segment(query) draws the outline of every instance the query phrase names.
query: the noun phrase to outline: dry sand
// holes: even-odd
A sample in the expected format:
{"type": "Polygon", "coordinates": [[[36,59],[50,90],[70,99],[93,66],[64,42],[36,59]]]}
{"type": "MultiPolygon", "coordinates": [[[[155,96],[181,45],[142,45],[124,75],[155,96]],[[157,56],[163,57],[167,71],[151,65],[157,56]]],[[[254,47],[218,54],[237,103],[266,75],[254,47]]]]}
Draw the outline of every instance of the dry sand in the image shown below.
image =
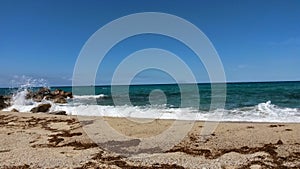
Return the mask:
{"type": "Polygon", "coordinates": [[[300,168],[300,124],[258,123],[220,123],[214,132],[210,135],[200,136],[204,123],[199,121],[195,123],[184,121],[177,123],[172,120],[145,120],[118,118],[96,117],[59,116],[44,114],[20,113],[10,112],[0,112],[0,168],[123,168],[300,168]],[[189,131],[180,142],[176,142],[175,136],[183,134],[186,128],[189,131]],[[109,132],[114,132],[120,134],[112,137],[109,132]],[[154,139],[164,139],[165,142],[158,141],[154,139]],[[167,136],[160,138],[154,137],[160,135],[167,136]]]}

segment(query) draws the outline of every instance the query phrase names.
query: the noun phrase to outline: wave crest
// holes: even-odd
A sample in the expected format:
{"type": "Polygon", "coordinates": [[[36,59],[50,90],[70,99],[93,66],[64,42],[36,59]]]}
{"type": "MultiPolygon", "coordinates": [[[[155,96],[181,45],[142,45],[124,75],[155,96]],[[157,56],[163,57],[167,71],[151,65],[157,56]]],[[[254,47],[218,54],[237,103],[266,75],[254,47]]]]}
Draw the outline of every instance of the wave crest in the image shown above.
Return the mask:
{"type": "Polygon", "coordinates": [[[74,95],[73,97],[76,99],[92,99],[103,98],[107,97],[107,95],[101,94],[97,95],[74,95]]]}
{"type": "MultiPolygon", "coordinates": [[[[255,106],[251,107],[245,107],[228,110],[224,109],[219,109],[208,112],[209,111],[203,111],[197,110],[193,108],[172,108],[164,106],[130,106],[126,105],[122,106],[91,105],[83,104],[75,104],[71,103],[63,105],[54,103],[49,101],[43,100],[43,102],[51,103],[52,107],[51,106],[50,111],[58,111],[62,110],[67,112],[67,114],[72,115],[95,116],[127,117],[144,118],[166,119],[189,120],[208,120],[227,121],[263,122],[300,122],[300,110],[295,108],[282,108],[277,106],[273,104],[269,101],[265,103],[261,103],[255,106]],[[221,113],[223,116],[219,118],[221,113]],[[219,117],[215,119],[213,117],[219,117]]],[[[22,112],[29,112],[31,108],[35,107],[39,103],[33,102],[29,103],[16,100],[12,106],[4,110],[9,111],[15,108],[22,112]]],[[[80,96],[79,98],[83,99],[88,98],[96,98],[103,97],[106,95],[97,95],[93,96],[80,96]]]]}

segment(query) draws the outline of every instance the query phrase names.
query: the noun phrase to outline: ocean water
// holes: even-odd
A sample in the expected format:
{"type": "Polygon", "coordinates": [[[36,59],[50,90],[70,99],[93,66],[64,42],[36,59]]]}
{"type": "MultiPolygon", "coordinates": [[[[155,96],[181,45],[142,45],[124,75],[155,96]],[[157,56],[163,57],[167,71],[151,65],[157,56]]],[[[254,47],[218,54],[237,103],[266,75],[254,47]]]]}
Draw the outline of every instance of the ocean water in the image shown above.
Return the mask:
{"type": "MultiPolygon", "coordinates": [[[[125,117],[155,118],[166,119],[195,120],[210,120],[233,121],[268,122],[300,122],[300,82],[263,82],[259,83],[230,83],[226,84],[226,95],[211,95],[212,84],[197,84],[198,92],[189,89],[194,85],[190,84],[178,85],[177,84],[143,85],[119,86],[114,86],[112,95],[112,86],[106,86],[66,87],[51,87],[52,91],[57,88],[66,91],[70,91],[75,94],[73,99],[68,99],[68,104],[57,104],[50,102],[52,104],[51,111],[63,110],[72,115],[102,116],[125,117]],[[213,105],[223,105],[217,102],[211,103],[213,97],[221,97],[226,100],[224,108],[213,105]],[[187,104],[182,105],[183,98],[187,104]],[[185,90],[181,90],[182,85],[185,90]]],[[[20,88],[0,88],[0,95],[13,94],[12,106],[4,110],[10,110],[15,108],[22,112],[27,112],[39,103],[29,100],[24,100],[28,89],[33,90],[38,89],[27,85],[20,88]]],[[[219,85],[221,90],[222,84],[215,84],[217,90],[219,85]]],[[[49,102],[46,99],[42,102],[49,102]]]]}

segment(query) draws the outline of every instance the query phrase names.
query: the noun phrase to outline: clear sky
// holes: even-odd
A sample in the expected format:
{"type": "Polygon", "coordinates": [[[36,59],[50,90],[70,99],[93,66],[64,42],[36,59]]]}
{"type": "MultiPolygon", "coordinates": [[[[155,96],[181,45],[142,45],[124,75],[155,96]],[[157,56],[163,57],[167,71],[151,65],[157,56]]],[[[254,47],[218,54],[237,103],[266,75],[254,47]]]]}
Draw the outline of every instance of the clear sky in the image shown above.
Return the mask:
{"type": "MultiPolygon", "coordinates": [[[[113,20],[126,15],[139,12],[163,12],[179,16],[194,24],[206,34],[216,49],[222,61],[228,81],[275,81],[300,80],[300,0],[224,0],[187,1],[169,0],[158,1],[132,0],[127,1],[121,0],[99,1],[87,0],[0,0],[0,56],[1,60],[0,73],[0,86],[5,87],[10,85],[11,80],[17,80],[22,76],[37,78],[44,78],[51,85],[70,85],[75,63],[81,49],[90,36],[101,27],[113,20]]],[[[119,62],[132,52],[145,48],[155,47],[171,51],[187,62],[193,71],[206,72],[201,63],[193,63],[192,54],[186,47],[175,40],[160,36],[152,35],[141,35],[123,41],[112,49],[98,71],[97,84],[104,84],[109,82],[114,69],[119,62]]],[[[136,78],[138,83],[150,83],[169,82],[166,76],[151,70],[136,78]]],[[[207,82],[207,75],[197,76],[198,82],[207,82]]]]}

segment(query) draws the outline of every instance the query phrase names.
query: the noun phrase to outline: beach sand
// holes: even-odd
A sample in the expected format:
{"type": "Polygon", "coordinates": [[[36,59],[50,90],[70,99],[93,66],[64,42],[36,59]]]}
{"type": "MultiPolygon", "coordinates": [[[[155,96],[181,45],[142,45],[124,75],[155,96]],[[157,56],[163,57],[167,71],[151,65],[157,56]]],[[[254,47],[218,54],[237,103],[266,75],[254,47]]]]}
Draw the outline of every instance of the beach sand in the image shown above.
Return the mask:
{"type": "Polygon", "coordinates": [[[180,122],[172,120],[128,119],[124,118],[100,117],[57,116],[46,114],[34,113],[0,112],[0,168],[116,168],[300,168],[300,124],[282,123],[259,123],[225,122],[220,123],[211,135],[200,135],[205,123],[184,121],[180,122]],[[157,139],[165,139],[166,143],[156,142],[150,139],[162,135],[167,136],[157,139]],[[174,138],[178,135],[182,135],[185,131],[189,131],[178,143],[174,138]],[[110,136],[109,132],[114,132],[120,135],[110,136]],[[123,140],[125,135],[128,140],[123,140]]]}

